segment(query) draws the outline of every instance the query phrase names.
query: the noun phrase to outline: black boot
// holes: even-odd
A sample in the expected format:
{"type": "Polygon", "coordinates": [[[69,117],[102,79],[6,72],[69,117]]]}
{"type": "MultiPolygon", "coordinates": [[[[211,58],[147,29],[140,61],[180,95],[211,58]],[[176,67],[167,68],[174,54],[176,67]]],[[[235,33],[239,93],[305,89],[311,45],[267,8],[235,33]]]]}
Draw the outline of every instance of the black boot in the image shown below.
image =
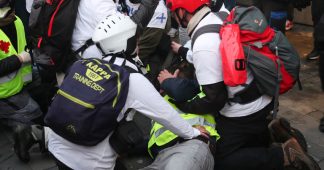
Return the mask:
{"type": "Polygon", "coordinates": [[[316,49],[313,49],[306,57],[307,60],[317,60],[318,59],[320,54],[319,53],[316,49]]]}
{"type": "Polygon", "coordinates": [[[320,131],[324,133],[324,116],[322,119],[321,117],[319,128],[320,131]]]}
{"type": "Polygon", "coordinates": [[[14,133],[14,150],[16,154],[20,160],[26,163],[30,160],[29,149],[36,143],[37,143],[36,137],[32,134],[32,130],[31,126],[23,125],[19,125],[15,128],[14,133]]]}

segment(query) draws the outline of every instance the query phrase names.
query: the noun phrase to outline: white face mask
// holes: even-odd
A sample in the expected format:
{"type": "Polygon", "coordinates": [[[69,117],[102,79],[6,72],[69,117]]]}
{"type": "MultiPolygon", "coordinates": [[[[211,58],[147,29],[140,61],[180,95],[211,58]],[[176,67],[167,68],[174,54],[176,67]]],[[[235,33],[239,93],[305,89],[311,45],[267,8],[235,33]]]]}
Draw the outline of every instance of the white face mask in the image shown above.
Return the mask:
{"type": "Polygon", "coordinates": [[[0,19],[3,19],[11,9],[9,6],[7,7],[0,8],[0,19]]]}

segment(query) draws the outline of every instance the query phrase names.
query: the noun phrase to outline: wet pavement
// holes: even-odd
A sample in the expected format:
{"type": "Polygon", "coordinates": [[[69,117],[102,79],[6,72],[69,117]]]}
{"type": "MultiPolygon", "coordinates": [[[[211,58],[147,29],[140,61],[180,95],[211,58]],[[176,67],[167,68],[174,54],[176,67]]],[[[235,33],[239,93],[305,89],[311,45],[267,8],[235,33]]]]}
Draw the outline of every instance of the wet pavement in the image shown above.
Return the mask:
{"type": "MultiPolygon", "coordinates": [[[[317,61],[309,62],[305,61],[305,55],[312,50],[312,28],[310,27],[299,25],[295,25],[292,31],[286,32],[289,39],[296,48],[301,56],[301,60],[302,64],[301,69],[300,76],[303,87],[303,91],[299,91],[297,87],[291,91],[281,96],[280,99],[279,116],[285,117],[291,122],[292,126],[300,130],[304,135],[308,143],[308,151],[320,165],[323,170],[324,170],[324,133],[319,132],[318,127],[320,118],[324,116],[324,92],[321,91],[318,73],[318,66],[317,61]]],[[[47,153],[40,153],[40,152],[37,146],[33,147],[30,152],[31,154],[31,161],[28,163],[21,163],[13,152],[13,147],[12,132],[4,126],[0,125],[0,170],[56,170],[57,168],[55,164],[47,153]]],[[[137,169],[143,165],[148,163],[149,159],[139,158],[131,158],[123,161],[127,168],[128,169],[137,169]]]]}
{"type": "Polygon", "coordinates": [[[313,49],[312,28],[313,27],[309,27],[300,25],[296,25],[292,31],[287,32],[287,37],[296,48],[299,53],[301,57],[301,66],[300,77],[303,88],[303,91],[298,90],[297,86],[291,91],[281,96],[280,97],[280,108],[279,115],[288,119],[293,126],[301,131],[304,135],[308,143],[308,150],[310,155],[319,163],[321,168],[324,169],[324,133],[321,133],[318,128],[320,119],[324,116],[324,92],[321,91],[321,88],[318,70],[318,61],[306,61],[305,56],[313,49]]]}

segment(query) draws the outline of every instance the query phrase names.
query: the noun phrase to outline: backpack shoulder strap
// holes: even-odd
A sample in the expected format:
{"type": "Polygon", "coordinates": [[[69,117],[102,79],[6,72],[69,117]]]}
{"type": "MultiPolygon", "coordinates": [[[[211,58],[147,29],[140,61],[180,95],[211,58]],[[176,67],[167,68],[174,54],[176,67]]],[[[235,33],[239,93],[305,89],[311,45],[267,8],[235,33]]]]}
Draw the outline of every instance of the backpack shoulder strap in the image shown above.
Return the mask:
{"type": "Polygon", "coordinates": [[[219,33],[220,29],[222,25],[220,24],[209,24],[211,25],[207,25],[200,28],[194,33],[192,38],[191,41],[191,46],[192,48],[197,38],[201,35],[207,33],[219,33]]]}
{"type": "Polygon", "coordinates": [[[222,11],[214,13],[223,21],[225,21],[229,14],[228,13],[224,11],[222,11]]]}
{"type": "MultiPolygon", "coordinates": [[[[211,25],[207,25],[200,28],[195,32],[191,40],[192,40],[191,45],[192,48],[193,46],[193,45],[197,38],[201,35],[205,33],[219,33],[220,29],[222,25],[220,24],[209,24],[211,25]]],[[[225,21],[229,14],[228,13],[224,11],[220,11],[220,12],[213,13],[216,15],[223,21],[225,21]]]]}

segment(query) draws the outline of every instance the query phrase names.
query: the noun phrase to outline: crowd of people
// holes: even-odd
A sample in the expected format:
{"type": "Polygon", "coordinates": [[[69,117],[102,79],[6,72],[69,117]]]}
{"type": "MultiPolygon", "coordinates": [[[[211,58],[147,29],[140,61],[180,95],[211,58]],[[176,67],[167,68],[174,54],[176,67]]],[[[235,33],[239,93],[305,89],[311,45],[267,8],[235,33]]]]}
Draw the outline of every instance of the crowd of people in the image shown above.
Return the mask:
{"type": "MultiPolygon", "coordinates": [[[[34,52],[44,44],[50,42],[50,31],[46,32],[48,38],[38,38],[35,45],[35,33],[29,21],[39,6],[58,4],[50,22],[50,27],[60,7],[71,5],[59,0],[34,0],[34,6],[31,0],[0,0],[0,119],[5,120],[14,132],[14,150],[20,160],[27,163],[30,159],[29,149],[38,142],[42,151],[48,150],[55,161],[59,169],[114,169],[119,156],[127,154],[137,144],[145,142],[145,147],[141,152],[148,152],[153,162],[143,170],[177,169],[264,170],[282,169],[319,170],[319,165],[307,152],[304,140],[297,130],[291,127],[287,120],[272,116],[278,105],[276,98],[260,91],[251,70],[247,67],[246,80],[243,85],[229,86],[224,81],[220,32],[198,32],[210,25],[222,25],[224,21],[223,14],[227,16],[236,5],[246,7],[255,6],[263,12],[266,21],[258,23],[260,27],[264,24],[285,34],[288,10],[292,8],[304,8],[306,4],[298,5],[286,1],[266,0],[87,0],[75,1],[75,23],[68,48],[79,53],[70,53],[64,57],[76,56],[65,60],[48,60],[57,65],[64,65],[64,68],[54,69],[38,62],[45,55],[34,52]],[[148,139],[140,140],[141,136],[130,132],[134,127],[125,122],[130,122],[135,114],[141,114],[152,121],[148,139]],[[184,46],[180,42],[184,33],[190,39],[184,46]],[[64,64],[56,62],[69,61],[64,64]]],[[[324,41],[323,30],[324,14],[315,7],[324,6],[320,0],[313,0],[312,5],[314,28],[314,49],[307,58],[312,59],[316,56],[320,56],[320,76],[324,92],[324,52],[321,48],[324,41]]],[[[324,132],[324,117],[319,129],[324,132]]]]}

